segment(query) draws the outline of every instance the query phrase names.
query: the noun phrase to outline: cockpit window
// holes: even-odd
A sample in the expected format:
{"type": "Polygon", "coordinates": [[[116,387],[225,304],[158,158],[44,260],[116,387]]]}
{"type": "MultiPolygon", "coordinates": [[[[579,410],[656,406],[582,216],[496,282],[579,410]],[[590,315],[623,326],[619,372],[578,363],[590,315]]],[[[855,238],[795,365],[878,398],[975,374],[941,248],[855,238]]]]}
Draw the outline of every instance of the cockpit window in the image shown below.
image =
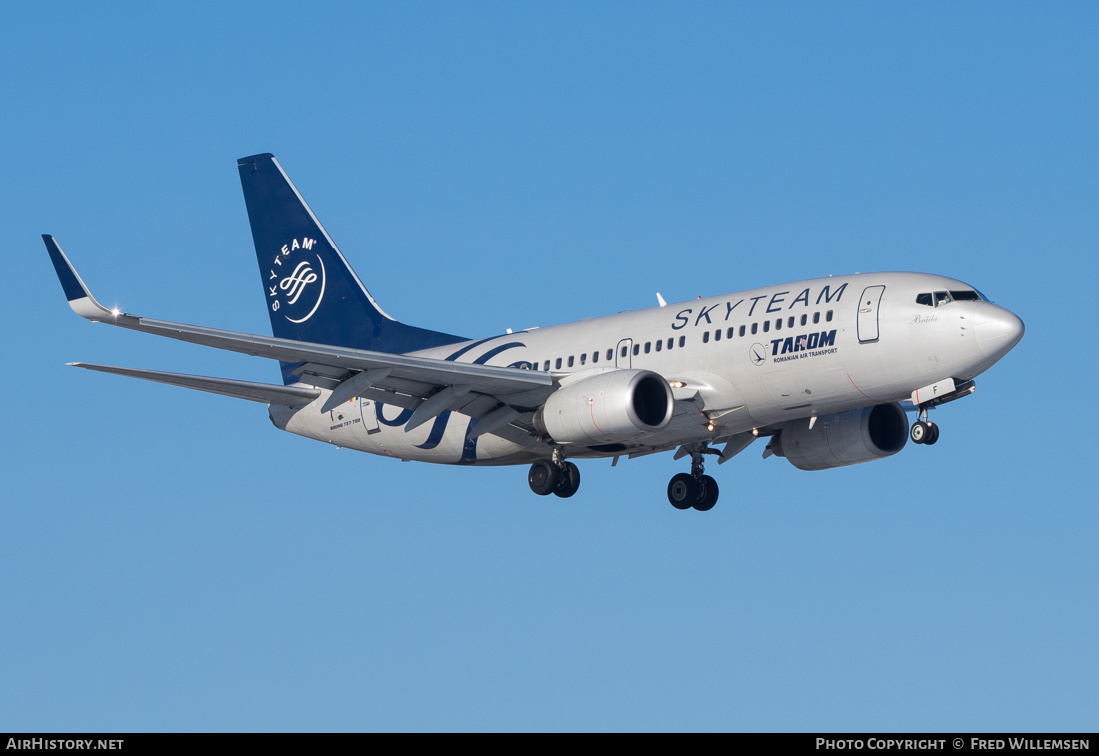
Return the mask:
{"type": "Polygon", "coordinates": [[[967,290],[947,291],[940,291],[932,293],[921,293],[916,295],[916,303],[925,306],[939,307],[948,304],[953,301],[990,301],[977,291],[972,289],[967,290]]]}

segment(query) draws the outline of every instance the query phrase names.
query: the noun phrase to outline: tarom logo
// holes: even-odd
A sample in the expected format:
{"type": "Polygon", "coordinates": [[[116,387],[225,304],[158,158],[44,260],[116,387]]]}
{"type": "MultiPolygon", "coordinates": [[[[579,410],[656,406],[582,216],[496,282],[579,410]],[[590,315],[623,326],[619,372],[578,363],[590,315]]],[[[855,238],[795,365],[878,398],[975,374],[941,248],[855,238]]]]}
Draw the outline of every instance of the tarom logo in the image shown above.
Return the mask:
{"type": "Polygon", "coordinates": [[[273,312],[280,312],[290,322],[295,324],[305,322],[315,314],[323,299],[326,282],[326,274],[322,259],[311,251],[317,240],[305,237],[300,240],[294,238],[291,243],[283,245],[273,260],[268,281],[269,298],[273,312]]]}

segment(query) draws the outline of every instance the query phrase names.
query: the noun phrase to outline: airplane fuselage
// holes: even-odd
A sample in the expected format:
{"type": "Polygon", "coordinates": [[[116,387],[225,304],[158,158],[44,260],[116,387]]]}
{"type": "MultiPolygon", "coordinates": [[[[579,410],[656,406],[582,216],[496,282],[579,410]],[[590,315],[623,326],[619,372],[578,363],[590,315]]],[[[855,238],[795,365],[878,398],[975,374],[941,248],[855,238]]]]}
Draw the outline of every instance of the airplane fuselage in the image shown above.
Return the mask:
{"type": "MultiPolygon", "coordinates": [[[[973,287],[954,279],[929,274],[893,272],[823,278],[773,286],[475,340],[414,352],[421,357],[549,372],[564,384],[607,370],[644,369],[660,374],[672,384],[677,410],[668,428],[644,440],[644,447],[656,452],[687,443],[706,442],[800,418],[827,415],[870,405],[909,400],[914,390],[942,379],[969,380],[993,365],[1014,343],[1014,314],[977,296],[973,287]],[[935,303],[936,293],[966,292],[974,298],[935,303]]],[[[547,455],[546,448],[529,448],[493,435],[468,438],[477,421],[456,411],[442,413],[431,422],[407,432],[404,426],[413,411],[376,398],[358,397],[325,414],[318,411],[328,394],[299,409],[274,406],[270,412],[278,428],[347,448],[404,459],[454,464],[521,464],[547,455]]],[[[638,450],[591,444],[569,444],[568,457],[607,457],[638,450]]]]}

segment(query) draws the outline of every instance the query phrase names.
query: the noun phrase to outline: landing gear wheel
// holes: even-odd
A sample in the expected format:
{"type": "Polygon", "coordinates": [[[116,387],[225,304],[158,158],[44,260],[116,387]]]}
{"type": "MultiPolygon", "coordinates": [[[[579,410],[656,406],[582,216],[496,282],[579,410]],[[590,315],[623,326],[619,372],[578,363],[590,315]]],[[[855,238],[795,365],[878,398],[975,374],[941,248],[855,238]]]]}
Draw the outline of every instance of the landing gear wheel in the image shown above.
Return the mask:
{"type": "Polygon", "coordinates": [[[704,475],[700,477],[698,489],[697,498],[693,506],[697,511],[708,511],[713,508],[718,499],[719,491],[717,483],[711,476],[704,475]]]}
{"type": "Polygon", "coordinates": [[[668,498],[673,507],[680,510],[686,510],[695,505],[698,499],[699,488],[693,476],[687,473],[681,473],[672,477],[668,487],[668,498]]]}
{"type": "Polygon", "coordinates": [[[933,445],[939,440],[939,427],[934,424],[929,424],[929,433],[927,438],[924,443],[928,445],[933,445]]]}
{"type": "Polygon", "coordinates": [[[570,462],[565,462],[563,467],[556,470],[556,484],[552,492],[559,497],[564,498],[570,497],[576,493],[580,484],[580,472],[576,465],[570,462]]]}
{"type": "Polygon", "coordinates": [[[537,494],[543,496],[554,492],[557,482],[558,468],[547,460],[540,460],[532,464],[528,476],[528,483],[532,491],[537,494]]]}
{"type": "Polygon", "coordinates": [[[928,443],[928,439],[931,434],[931,426],[927,423],[923,421],[917,421],[911,428],[910,436],[912,441],[917,444],[921,444],[928,443]]]}

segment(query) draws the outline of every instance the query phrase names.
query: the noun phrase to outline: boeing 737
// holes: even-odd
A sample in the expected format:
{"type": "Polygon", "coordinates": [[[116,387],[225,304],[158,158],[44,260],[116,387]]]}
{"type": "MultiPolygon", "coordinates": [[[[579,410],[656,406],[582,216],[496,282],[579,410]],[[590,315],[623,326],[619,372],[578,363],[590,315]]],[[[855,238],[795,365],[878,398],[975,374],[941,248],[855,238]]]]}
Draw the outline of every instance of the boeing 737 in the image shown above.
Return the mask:
{"type": "Polygon", "coordinates": [[[381,310],[273,155],[260,154],[237,161],[273,337],[156,320],[102,307],[51,235],[42,237],[71,308],[87,320],[280,361],[282,385],[81,363],[78,367],[196,389],[265,404],[276,428],[338,446],[405,460],[464,465],[530,465],[527,481],[534,494],[570,497],[579,489],[580,473],[573,459],[632,457],[675,450],[675,460],[689,458],[690,470],[671,477],[667,497],[677,509],[710,510],[718,500],[718,484],[703,467],[709,455],[724,463],[761,437],[768,439],[763,455],[783,457],[800,470],[820,470],[871,461],[897,454],[908,443],[934,445],[941,429],[927,417],[930,409],[972,394],[975,379],[1009,352],[1024,335],[1023,321],[966,283],[940,275],[894,272],[820,278],[703,298],[641,310],[475,339],[403,324],[381,310]]]}

